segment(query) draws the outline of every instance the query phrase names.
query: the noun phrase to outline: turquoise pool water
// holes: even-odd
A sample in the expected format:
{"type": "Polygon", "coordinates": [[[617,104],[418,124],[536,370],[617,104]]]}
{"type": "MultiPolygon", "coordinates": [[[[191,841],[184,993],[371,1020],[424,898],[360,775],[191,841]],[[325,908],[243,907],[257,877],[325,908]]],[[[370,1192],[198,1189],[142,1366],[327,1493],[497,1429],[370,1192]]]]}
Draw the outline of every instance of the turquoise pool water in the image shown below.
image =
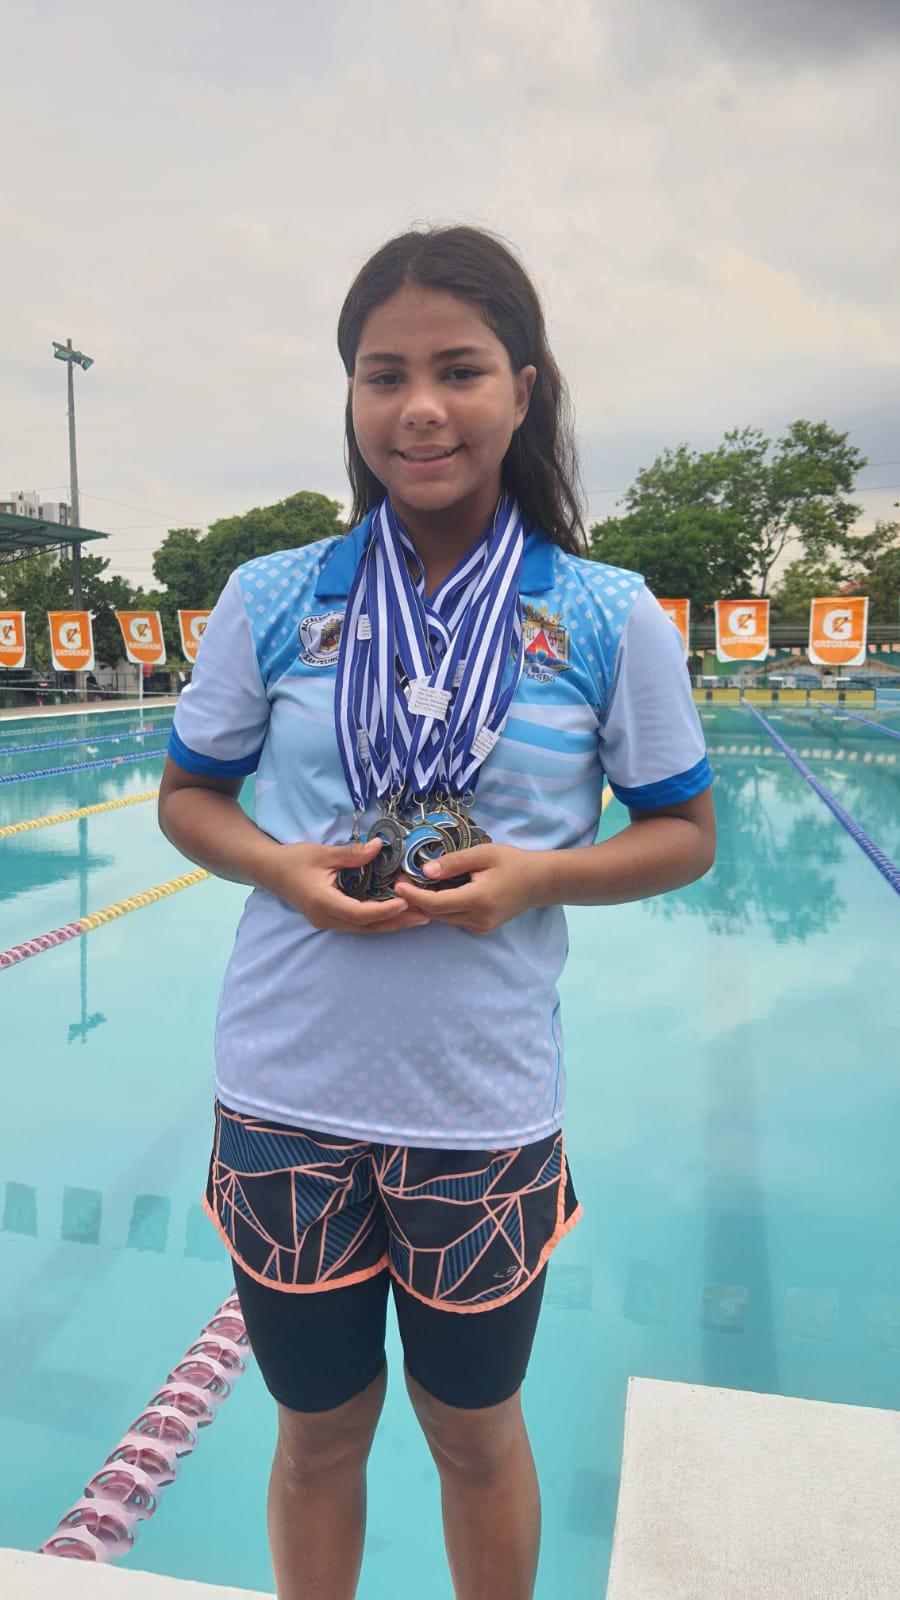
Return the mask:
{"type": "MultiPolygon", "coordinates": [[[[562,988],[569,1074],[568,1147],[585,1218],[555,1254],[524,1402],[545,1497],[540,1600],[594,1600],[604,1589],[618,1486],[626,1381],[633,1374],[894,1408],[900,1382],[900,1235],[898,1231],[896,895],[746,712],[704,712],[720,828],[719,860],[708,878],[660,901],[570,912],[571,953],[562,988]]],[[[0,973],[5,1108],[0,1153],[2,1304],[0,1311],[0,1544],[34,1549],[51,1531],[231,1286],[223,1250],[197,1206],[206,1176],[212,1102],[210,1049],[213,1012],[244,889],[210,880],[0,973]]],[[[140,1533],[129,1566],[271,1591],[264,1510],[275,1410],[252,1366],[140,1533]]],[[[189,870],[157,830],[152,802],[0,840],[0,949],[189,870]]],[[[371,1462],[369,1533],[361,1600],[451,1599],[443,1561],[436,1475],[407,1405],[393,1330],[389,1397],[371,1462]]],[[[888,855],[900,859],[900,741],[828,715],[783,712],[770,719],[888,855]]],[[[140,742],[100,743],[97,736],[137,726],[137,712],[0,722],[0,775],[140,751],[140,742]],[[11,745],[91,736],[95,743],[12,757],[11,745]]],[[[160,756],[0,787],[0,825],[155,788],[160,756]]],[[[159,730],[143,746],[164,744],[169,713],[147,712],[159,730]]],[[[604,813],[604,835],[627,822],[616,802],[604,813]]]]}

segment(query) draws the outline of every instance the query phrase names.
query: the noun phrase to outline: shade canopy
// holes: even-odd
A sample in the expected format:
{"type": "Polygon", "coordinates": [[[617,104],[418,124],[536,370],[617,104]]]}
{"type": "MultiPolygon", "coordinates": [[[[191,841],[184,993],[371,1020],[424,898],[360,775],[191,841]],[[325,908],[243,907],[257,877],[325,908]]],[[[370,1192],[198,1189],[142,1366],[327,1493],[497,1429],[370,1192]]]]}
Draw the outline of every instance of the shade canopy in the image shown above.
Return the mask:
{"type": "Polygon", "coordinates": [[[73,527],[38,518],[7,513],[0,513],[0,557],[33,554],[64,545],[68,545],[109,538],[106,533],[81,527],[73,527]]]}

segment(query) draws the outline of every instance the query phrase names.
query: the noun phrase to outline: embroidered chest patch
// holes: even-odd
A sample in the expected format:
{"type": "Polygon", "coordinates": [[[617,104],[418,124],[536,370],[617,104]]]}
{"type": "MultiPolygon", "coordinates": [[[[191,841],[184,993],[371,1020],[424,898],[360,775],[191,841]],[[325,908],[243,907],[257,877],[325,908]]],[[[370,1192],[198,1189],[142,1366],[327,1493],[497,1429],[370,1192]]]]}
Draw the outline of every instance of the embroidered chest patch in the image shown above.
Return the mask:
{"type": "Polygon", "coordinates": [[[536,682],[550,682],[570,666],[569,632],[562,622],[560,615],[548,613],[544,607],[538,608],[526,602],[522,615],[523,647],[523,670],[526,676],[536,682]]]}
{"type": "Polygon", "coordinates": [[[344,613],[340,611],[333,611],[328,613],[309,616],[302,619],[299,625],[300,659],[306,664],[313,666],[328,666],[337,664],[344,613]]]}

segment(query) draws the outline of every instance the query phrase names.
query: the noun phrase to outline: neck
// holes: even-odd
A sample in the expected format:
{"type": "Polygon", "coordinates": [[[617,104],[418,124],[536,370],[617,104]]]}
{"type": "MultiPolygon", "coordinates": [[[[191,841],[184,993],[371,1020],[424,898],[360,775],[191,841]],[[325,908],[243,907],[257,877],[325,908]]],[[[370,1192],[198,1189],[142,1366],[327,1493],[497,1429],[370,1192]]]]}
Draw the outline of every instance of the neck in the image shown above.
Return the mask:
{"type": "Polygon", "coordinates": [[[394,510],[407,532],[422,565],[425,577],[426,593],[430,595],[446,578],[463,557],[484,535],[491,522],[500,496],[501,487],[499,482],[465,501],[436,511],[422,511],[391,497],[394,510]]]}

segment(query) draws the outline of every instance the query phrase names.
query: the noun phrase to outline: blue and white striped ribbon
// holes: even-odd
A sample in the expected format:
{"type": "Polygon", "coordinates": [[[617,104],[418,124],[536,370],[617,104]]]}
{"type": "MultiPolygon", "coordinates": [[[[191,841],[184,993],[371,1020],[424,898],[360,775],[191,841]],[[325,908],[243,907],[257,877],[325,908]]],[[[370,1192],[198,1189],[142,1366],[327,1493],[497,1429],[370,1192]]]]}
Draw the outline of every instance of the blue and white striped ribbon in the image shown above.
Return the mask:
{"type": "Polygon", "coordinates": [[[517,592],[525,539],[518,504],[503,492],[489,528],[430,598],[426,597],[424,571],[410,539],[387,498],[374,514],[368,543],[349,594],[341,640],[335,696],[335,719],[342,764],[357,814],[362,815],[371,789],[382,801],[389,793],[424,794],[436,786],[459,795],[473,788],[478,770],[500,733],[522,669],[522,633],[517,592]]]}

